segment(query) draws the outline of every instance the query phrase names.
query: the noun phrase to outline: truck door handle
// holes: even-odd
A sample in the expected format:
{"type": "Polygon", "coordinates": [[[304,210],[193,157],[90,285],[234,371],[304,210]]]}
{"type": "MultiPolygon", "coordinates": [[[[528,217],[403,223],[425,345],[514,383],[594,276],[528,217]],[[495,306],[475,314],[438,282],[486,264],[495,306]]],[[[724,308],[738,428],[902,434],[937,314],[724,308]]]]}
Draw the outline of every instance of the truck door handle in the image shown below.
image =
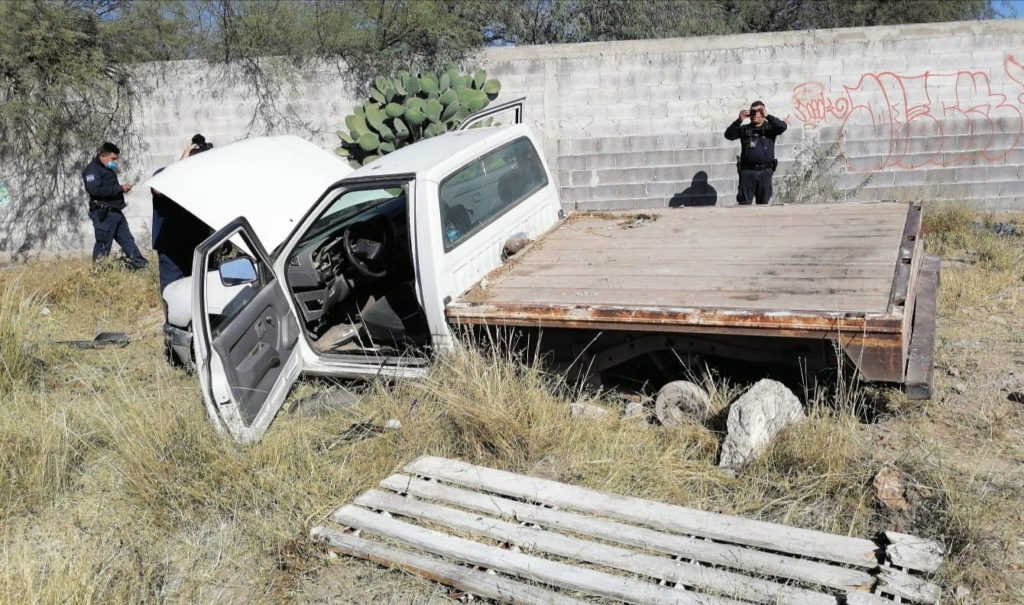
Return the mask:
{"type": "Polygon", "coordinates": [[[268,328],[273,330],[274,324],[274,320],[272,316],[267,316],[261,320],[257,321],[254,327],[254,330],[258,338],[262,338],[266,333],[268,328]]]}

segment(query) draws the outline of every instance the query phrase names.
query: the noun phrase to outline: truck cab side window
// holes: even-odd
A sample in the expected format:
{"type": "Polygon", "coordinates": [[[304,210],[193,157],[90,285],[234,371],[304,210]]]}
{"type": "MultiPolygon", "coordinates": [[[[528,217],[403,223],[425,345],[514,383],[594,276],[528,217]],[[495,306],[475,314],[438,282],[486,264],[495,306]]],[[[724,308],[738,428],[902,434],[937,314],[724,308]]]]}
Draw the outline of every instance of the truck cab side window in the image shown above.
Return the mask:
{"type": "Polygon", "coordinates": [[[480,230],[514,206],[548,185],[547,177],[538,153],[528,138],[520,138],[461,168],[443,181],[440,187],[440,208],[444,248],[449,252],[468,236],[480,230]]]}

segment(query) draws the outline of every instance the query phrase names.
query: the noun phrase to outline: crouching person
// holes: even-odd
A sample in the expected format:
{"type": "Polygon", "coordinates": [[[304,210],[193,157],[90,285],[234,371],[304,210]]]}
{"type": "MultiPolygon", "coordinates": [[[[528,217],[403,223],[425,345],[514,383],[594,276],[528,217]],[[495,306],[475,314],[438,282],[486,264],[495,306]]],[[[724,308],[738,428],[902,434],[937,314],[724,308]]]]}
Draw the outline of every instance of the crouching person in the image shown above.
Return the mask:
{"type": "MultiPolygon", "coordinates": [[[[152,230],[152,247],[158,252],[160,289],[161,293],[170,284],[184,277],[191,276],[193,255],[196,247],[212,233],[210,227],[173,201],[158,191],[152,190],[153,213],[152,230]]],[[[201,133],[192,138],[190,146],[182,152],[181,160],[213,148],[213,144],[207,142],[201,133]]],[[[164,168],[160,168],[153,174],[159,174],[164,168]]]]}

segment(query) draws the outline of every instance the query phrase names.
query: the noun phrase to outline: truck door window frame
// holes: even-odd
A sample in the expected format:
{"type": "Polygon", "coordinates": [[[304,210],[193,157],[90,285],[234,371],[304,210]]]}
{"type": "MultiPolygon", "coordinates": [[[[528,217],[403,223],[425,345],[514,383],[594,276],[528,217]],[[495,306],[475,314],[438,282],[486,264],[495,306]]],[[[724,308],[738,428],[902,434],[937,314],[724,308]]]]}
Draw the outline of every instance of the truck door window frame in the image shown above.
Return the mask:
{"type": "MultiPolygon", "coordinates": [[[[523,136],[504,144],[496,149],[467,163],[442,180],[438,189],[438,204],[442,229],[442,241],[445,252],[451,252],[469,238],[495,221],[512,209],[550,184],[539,153],[529,137],[523,136]],[[502,165],[487,164],[497,159],[514,159],[511,170],[497,179],[493,184],[493,194],[501,204],[481,220],[463,215],[472,211],[463,204],[454,204],[453,200],[446,200],[446,187],[453,187],[463,183],[471,183],[482,176],[487,177],[489,173],[500,169],[502,165]],[[500,154],[507,153],[512,147],[520,147],[524,144],[528,147],[523,154],[502,158],[500,154]],[[521,190],[501,193],[501,188],[515,187],[521,190]],[[459,228],[467,225],[467,219],[472,221],[466,230],[459,228]],[[518,178],[504,179],[514,173],[518,178]],[[462,208],[456,214],[455,208],[462,208]]],[[[465,191],[458,193],[458,197],[479,192],[480,186],[476,190],[467,187],[465,191]]],[[[473,202],[479,201],[474,197],[473,202]]]]}

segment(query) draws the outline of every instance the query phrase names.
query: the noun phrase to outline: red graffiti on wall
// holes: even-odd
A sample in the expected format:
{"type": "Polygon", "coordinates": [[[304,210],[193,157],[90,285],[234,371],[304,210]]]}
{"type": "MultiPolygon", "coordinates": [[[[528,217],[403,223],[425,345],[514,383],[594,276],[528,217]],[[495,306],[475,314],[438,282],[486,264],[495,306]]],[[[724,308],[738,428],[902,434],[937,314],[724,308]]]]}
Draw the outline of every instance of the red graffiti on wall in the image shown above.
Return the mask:
{"type": "Polygon", "coordinates": [[[850,145],[849,134],[881,148],[863,157],[847,157],[850,171],[871,171],[889,168],[914,169],[928,164],[946,166],[982,162],[999,162],[1024,141],[1024,65],[1008,54],[1003,63],[1005,74],[1021,89],[1014,100],[994,89],[986,72],[971,70],[943,73],[926,72],[913,76],[884,72],[863,74],[855,86],[846,86],[838,97],[830,98],[824,85],[818,82],[804,82],[793,89],[794,115],[809,129],[834,121],[840,123],[841,140],[850,145]]]}

